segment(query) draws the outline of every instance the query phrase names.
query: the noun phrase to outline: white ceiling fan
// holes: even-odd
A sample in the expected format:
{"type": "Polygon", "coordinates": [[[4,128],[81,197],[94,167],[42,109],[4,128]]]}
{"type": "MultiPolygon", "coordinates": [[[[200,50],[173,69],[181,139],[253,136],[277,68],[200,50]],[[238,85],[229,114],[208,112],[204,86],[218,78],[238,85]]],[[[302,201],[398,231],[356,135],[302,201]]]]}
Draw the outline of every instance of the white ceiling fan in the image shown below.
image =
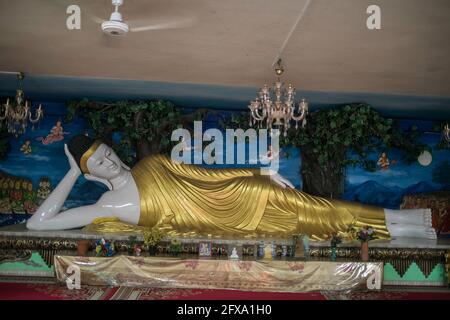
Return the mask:
{"type": "Polygon", "coordinates": [[[155,24],[140,26],[134,26],[135,22],[134,24],[131,20],[129,25],[123,18],[122,15],[119,11],[119,7],[123,4],[124,0],[111,0],[115,10],[111,15],[109,20],[104,20],[100,18],[96,17],[92,17],[92,20],[100,24],[103,32],[109,35],[115,36],[119,36],[127,34],[129,32],[136,32],[158,30],[172,29],[185,28],[193,26],[196,22],[196,17],[188,17],[175,20],[171,21],[163,21],[159,23],[155,24]]]}

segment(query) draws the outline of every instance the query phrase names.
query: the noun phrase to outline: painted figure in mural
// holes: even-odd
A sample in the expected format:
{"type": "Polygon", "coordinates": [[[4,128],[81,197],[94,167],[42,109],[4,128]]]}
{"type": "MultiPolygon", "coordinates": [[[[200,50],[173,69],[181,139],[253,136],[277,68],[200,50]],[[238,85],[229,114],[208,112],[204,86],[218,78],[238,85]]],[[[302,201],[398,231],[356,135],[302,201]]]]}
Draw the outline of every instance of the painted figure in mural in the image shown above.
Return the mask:
{"type": "Polygon", "coordinates": [[[381,167],[382,170],[387,170],[389,167],[390,163],[386,153],[384,152],[383,152],[378,160],[377,164],[381,167]]]}
{"type": "Polygon", "coordinates": [[[24,144],[21,146],[20,150],[23,154],[27,155],[32,153],[32,149],[30,140],[26,140],[24,144]]]}
{"type": "Polygon", "coordinates": [[[23,205],[23,195],[22,184],[21,180],[16,180],[14,186],[10,194],[10,198],[11,202],[12,212],[16,214],[21,214],[25,213],[23,205]]]}
{"type": "Polygon", "coordinates": [[[38,204],[42,204],[43,201],[48,197],[51,192],[51,183],[49,178],[47,177],[41,177],[39,181],[39,186],[37,192],[37,200],[38,204]]]}
{"type": "Polygon", "coordinates": [[[64,138],[64,134],[68,134],[63,130],[62,123],[59,119],[51,130],[49,134],[45,138],[41,137],[36,140],[43,142],[42,143],[42,144],[47,145],[58,141],[62,141],[64,138]]]}
{"type": "Polygon", "coordinates": [[[0,181],[0,213],[11,213],[11,208],[9,196],[9,178],[5,177],[3,177],[0,181]]]}
{"type": "Polygon", "coordinates": [[[35,190],[34,190],[32,182],[28,180],[25,187],[23,196],[24,200],[24,208],[25,212],[29,214],[33,214],[36,211],[37,207],[36,202],[37,204],[37,195],[35,190]]]}
{"type": "Polygon", "coordinates": [[[377,163],[380,167],[381,170],[388,170],[391,165],[395,165],[397,162],[397,160],[392,160],[391,162],[388,158],[387,154],[384,151],[380,156],[377,162],[377,163]]]}
{"type": "Polygon", "coordinates": [[[38,206],[36,202],[36,192],[33,188],[33,185],[31,181],[27,179],[14,178],[10,177],[4,177],[0,179],[0,213],[10,214],[13,213],[18,214],[22,214],[26,213],[31,214],[35,212],[38,206]]]}
{"type": "Polygon", "coordinates": [[[209,169],[194,165],[176,164],[167,157],[159,155],[143,158],[131,171],[108,145],[99,140],[95,141],[81,134],[71,139],[64,149],[70,165],[68,173],[27,222],[27,228],[37,230],[56,230],[76,228],[105,221],[109,217],[114,217],[127,224],[158,228],[172,234],[198,235],[211,234],[215,236],[249,236],[258,235],[289,236],[293,234],[307,234],[312,240],[326,240],[334,232],[347,232],[349,224],[358,227],[371,225],[379,238],[402,237],[437,238],[432,225],[430,209],[400,210],[389,210],[346,201],[316,197],[289,187],[291,183],[279,175],[261,175],[258,169],[209,169]],[[104,183],[110,190],[102,195],[96,204],[60,211],[67,197],[82,172],[86,179],[104,183]]]}

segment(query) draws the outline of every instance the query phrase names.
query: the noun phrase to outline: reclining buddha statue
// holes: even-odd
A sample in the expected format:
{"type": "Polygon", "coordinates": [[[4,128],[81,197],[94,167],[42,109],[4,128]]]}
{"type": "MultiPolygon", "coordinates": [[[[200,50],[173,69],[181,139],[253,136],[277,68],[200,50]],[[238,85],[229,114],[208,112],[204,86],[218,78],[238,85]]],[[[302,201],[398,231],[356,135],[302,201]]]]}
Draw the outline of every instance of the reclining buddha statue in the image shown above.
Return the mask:
{"type": "Polygon", "coordinates": [[[173,163],[169,157],[160,155],[144,157],[130,170],[107,144],[83,135],[74,136],[64,148],[70,165],[69,171],[26,224],[29,230],[56,230],[80,228],[113,218],[125,225],[147,228],[157,227],[169,233],[207,235],[217,237],[235,237],[268,236],[286,237],[295,234],[306,234],[313,240],[326,240],[333,233],[347,232],[349,225],[360,227],[369,225],[374,228],[376,237],[387,239],[391,237],[412,237],[435,239],[436,235],[431,223],[431,213],[430,209],[392,210],[369,206],[358,203],[318,197],[296,190],[288,180],[278,175],[261,175],[259,169],[213,169],[192,165],[173,163]],[[102,182],[110,189],[101,196],[97,203],[60,211],[81,172],[86,179],[102,182]]]}

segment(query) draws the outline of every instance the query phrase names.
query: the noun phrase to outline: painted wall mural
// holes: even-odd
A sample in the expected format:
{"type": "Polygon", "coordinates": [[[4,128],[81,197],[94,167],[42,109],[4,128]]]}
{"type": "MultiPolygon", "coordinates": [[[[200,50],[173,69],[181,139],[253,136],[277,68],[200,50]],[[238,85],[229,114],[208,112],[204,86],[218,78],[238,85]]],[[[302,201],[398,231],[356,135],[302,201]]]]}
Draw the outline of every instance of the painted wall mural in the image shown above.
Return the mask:
{"type": "Polygon", "coordinates": [[[370,156],[374,159],[378,158],[376,171],[372,172],[368,172],[360,167],[347,167],[345,192],[343,198],[348,200],[357,201],[393,209],[398,209],[405,195],[408,195],[443,190],[450,190],[450,150],[438,150],[436,145],[441,139],[440,133],[430,132],[424,132],[419,140],[432,148],[430,152],[426,151],[419,157],[417,161],[411,164],[407,164],[401,160],[402,154],[396,150],[392,150],[379,155],[375,154],[370,156]]]}
{"type": "MultiPolygon", "coordinates": [[[[45,107],[45,117],[38,127],[33,130],[29,127],[26,133],[16,138],[12,137],[9,141],[11,149],[5,158],[0,161],[0,225],[8,225],[23,222],[32,214],[45,199],[51,191],[63,177],[69,168],[63,148],[63,144],[76,134],[89,132],[83,119],[77,119],[69,124],[64,124],[65,110],[64,104],[52,103],[43,103],[45,107]]],[[[79,178],[64,207],[69,208],[96,202],[99,196],[106,190],[102,185],[79,178]]]]}
{"type": "MultiPolygon", "coordinates": [[[[45,118],[35,130],[28,129],[24,135],[10,139],[11,150],[6,157],[0,161],[0,225],[8,225],[25,221],[37,208],[62,178],[69,168],[63,148],[63,144],[76,134],[91,134],[85,121],[80,117],[69,123],[63,123],[67,111],[63,103],[45,103],[45,118]]],[[[368,172],[359,166],[346,168],[345,192],[341,198],[387,208],[398,209],[406,195],[443,190],[450,190],[450,149],[440,149],[436,147],[441,138],[440,132],[432,132],[432,122],[415,121],[422,133],[421,141],[429,146],[430,152],[424,154],[415,162],[411,164],[404,163],[400,150],[387,150],[378,154],[371,154],[370,158],[377,161],[376,171],[368,172]]],[[[64,206],[68,208],[94,203],[106,189],[103,185],[88,181],[80,177],[64,206]]],[[[300,150],[295,148],[281,150],[279,172],[293,183],[299,189],[303,188],[300,173],[300,150]]],[[[213,127],[218,127],[217,119],[212,119],[204,124],[204,130],[213,127]]],[[[411,125],[411,121],[402,121],[406,127],[411,125]]]]}

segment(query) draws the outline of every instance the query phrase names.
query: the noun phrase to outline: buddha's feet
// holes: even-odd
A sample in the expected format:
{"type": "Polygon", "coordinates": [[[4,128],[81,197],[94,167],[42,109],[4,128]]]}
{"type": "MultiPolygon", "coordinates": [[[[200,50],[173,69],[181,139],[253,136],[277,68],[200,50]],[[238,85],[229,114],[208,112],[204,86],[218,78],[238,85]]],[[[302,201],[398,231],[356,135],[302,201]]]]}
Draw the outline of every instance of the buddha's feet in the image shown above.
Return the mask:
{"type": "MultiPolygon", "coordinates": [[[[431,209],[424,209],[427,211],[424,213],[424,217],[425,225],[431,227],[432,227],[432,213],[431,209]]],[[[434,229],[433,230],[434,232],[434,229]]]]}
{"type": "Polygon", "coordinates": [[[431,227],[429,229],[428,227],[427,234],[428,239],[437,239],[437,235],[435,229],[431,227]]]}
{"type": "Polygon", "coordinates": [[[432,227],[432,214],[431,209],[411,209],[397,210],[385,209],[385,215],[387,224],[408,224],[420,226],[432,227]]]}
{"type": "Polygon", "coordinates": [[[409,224],[401,224],[393,223],[391,224],[387,224],[387,227],[390,233],[392,238],[404,237],[405,238],[417,238],[433,240],[438,239],[435,231],[433,227],[427,226],[421,226],[409,224]]]}

